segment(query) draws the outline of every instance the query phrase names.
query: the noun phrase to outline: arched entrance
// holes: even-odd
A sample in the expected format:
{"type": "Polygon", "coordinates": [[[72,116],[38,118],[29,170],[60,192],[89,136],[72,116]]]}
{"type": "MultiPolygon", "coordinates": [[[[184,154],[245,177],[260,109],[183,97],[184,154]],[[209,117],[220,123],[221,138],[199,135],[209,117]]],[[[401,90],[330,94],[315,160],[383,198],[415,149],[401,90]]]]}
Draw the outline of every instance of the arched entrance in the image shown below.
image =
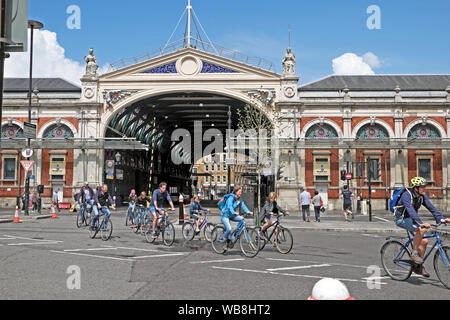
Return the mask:
{"type": "MultiPolygon", "coordinates": [[[[201,174],[210,177],[209,185],[202,187],[208,190],[208,195],[217,195],[224,191],[224,185],[234,185],[226,161],[226,145],[227,129],[238,129],[242,115],[238,113],[244,109],[248,102],[228,95],[203,91],[179,91],[150,96],[124,105],[108,115],[104,133],[106,138],[119,138],[123,137],[134,138],[138,141],[148,146],[148,151],[130,151],[110,150],[105,152],[105,162],[111,160],[116,163],[115,174],[111,174],[111,170],[105,167],[104,180],[111,187],[115,194],[124,197],[128,196],[131,189],[148,192],[155,189],[160,182],[164,181],[168,183],[171,195],[175,197],[179,193],[191,195],[202,188],[199,184],[199,173],[192,171],[194,164],[198,164],[200,160],[204,162],[204,157],[213,153],[217,156],[211,159],[207,171],[201,174]],[[174,159],[174,155],[180,154],[177,150],[181,141],[188,143],[188,150],[181,154],[181,159],[174,159]],[[215,147],[211,148],[212,143],[215,147]]],[[[260,113],[266,117],[267,110],[260,113]]]]}

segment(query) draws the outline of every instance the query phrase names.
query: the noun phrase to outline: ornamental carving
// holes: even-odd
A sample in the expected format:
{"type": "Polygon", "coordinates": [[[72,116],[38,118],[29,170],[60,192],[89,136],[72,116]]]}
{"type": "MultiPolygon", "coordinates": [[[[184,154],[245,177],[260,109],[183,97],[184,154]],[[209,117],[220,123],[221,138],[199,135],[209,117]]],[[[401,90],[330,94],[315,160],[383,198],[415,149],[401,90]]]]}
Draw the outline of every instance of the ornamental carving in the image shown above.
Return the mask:
{"type": "Polygon", "coordinates": [[[104,92],[103,90],[103,95],[105,102],[105,110],[113,110],[115,104],[117,104],[121,99],[134,93],[136,91],[122,90],[105,90],[104,92]]]}

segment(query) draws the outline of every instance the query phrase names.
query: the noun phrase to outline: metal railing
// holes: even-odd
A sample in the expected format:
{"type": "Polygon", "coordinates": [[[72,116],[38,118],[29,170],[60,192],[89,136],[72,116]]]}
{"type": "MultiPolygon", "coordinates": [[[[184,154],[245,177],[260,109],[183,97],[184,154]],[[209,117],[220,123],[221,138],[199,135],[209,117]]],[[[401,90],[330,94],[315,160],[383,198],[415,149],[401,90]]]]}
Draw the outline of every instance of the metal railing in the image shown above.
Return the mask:
{"type": "MultiPolygon", "coordinates": [[[[225,48],[224,47],[197,39],[192,38],[190,47],[194,49],[212,54],[225,58],[243,63],[262,69],[277,73],[276,72],[275,64],[265,59],[258,57],[251,57],[241,53],[238,51],[225,48]]],[[[110,64],[110,65],[106,73],[112,72],[122,68],[158,57],[162,56],[166,54],[187,48],[187,44],[186,39],[181,39],[170,44],[142,55],[129,58],[125,58],[110,64]]]]}

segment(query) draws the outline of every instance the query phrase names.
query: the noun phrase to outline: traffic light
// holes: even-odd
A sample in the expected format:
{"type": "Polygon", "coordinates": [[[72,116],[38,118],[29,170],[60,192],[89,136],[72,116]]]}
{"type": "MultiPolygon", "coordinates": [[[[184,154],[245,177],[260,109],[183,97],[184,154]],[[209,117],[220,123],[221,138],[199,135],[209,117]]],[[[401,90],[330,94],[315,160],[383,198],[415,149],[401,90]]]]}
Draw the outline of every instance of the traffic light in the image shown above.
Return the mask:
{"type": "Polygon", "coordinates": [[[340,172],[341,176],[341,180],[344,181],[348,180],[346,178],[346,174],[347,174],[346,170],[341,170],[340,172]]]}
{"type": "Polygon", "coordinates": [[[282,169],[284,169],[284,165],[280,165],[277,171],[277,181],[282,179],[283,177],[284,170],[282,169]]]}
{"type": "Polygon", "coordinates": [[[362,178],[363,176],[363,164],[361,162],[357,162],[359,163],[356,163],[356,174],[355,176],[359,178],[362,178]]]}
{"type": "Polygon", "coordinates": [[[381,176],[381,161],[378,160],[380,159],[370,159],[370,161],[368,163],[368,167],[369,175],[371,180],[379,180],[381,176]]]}

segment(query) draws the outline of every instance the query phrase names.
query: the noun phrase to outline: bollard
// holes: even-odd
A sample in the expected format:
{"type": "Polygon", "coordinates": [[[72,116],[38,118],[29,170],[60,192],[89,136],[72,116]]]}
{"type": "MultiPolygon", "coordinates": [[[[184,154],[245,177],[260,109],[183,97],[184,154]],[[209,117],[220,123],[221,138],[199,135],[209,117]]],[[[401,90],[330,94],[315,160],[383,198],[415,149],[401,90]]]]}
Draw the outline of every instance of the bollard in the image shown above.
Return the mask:
{"type": "Polygon", "coordinates": [[[180,192],[179,201],[179,225],[185,224],[184,223],[184,198],[182,194],[180,192]]]}

